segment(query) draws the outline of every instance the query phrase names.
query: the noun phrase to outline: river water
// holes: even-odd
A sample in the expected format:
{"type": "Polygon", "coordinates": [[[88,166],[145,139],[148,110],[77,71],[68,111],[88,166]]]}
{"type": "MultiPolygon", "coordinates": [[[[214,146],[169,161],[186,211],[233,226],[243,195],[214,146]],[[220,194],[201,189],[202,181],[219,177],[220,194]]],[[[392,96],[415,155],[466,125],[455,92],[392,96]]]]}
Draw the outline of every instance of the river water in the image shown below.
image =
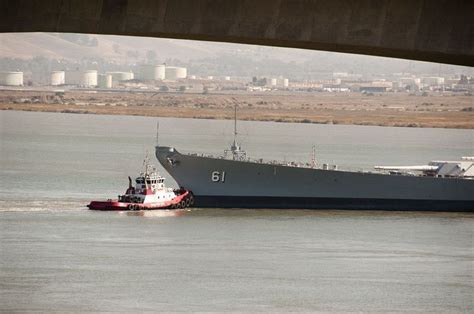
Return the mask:
{"type": "MultiPolygon", "coordinates": [[[[92,199],[111,198],[124,191],[128,183],[127,175],[134,176],[140,170],[145,152],[149,150],[152,161],[157,118],[0,111],[0,311],[349,311],[396,311],[473,312],[474,215],[466,213],[420,213],[367,211],[249,210],[202,209],[179,212],[114,213],[88,211],[84,206],[92,199]]],[[[340,168],[367,169],[374,165],[421,164],[434,159],[454,159],[474,153],[474,131],[468,130],[428,129],[251,122],[239,122],[239,138],[251,157],[309,162],[311,155],[311,146],[315,144],[318,163],[338,164],[340,168]]],[[[230,144],[233,124],[229,121],[160,118],[159,143],[176,146],[180,151],[218,154],[230,144]]]]}

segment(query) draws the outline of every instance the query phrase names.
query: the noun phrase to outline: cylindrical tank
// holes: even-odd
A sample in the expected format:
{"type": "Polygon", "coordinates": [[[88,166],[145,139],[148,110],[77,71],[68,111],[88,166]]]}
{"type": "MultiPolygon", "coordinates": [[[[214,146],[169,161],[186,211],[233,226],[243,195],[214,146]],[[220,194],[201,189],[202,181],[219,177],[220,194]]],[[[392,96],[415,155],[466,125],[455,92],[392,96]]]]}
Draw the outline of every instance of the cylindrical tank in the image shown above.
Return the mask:
{"type": "Polygon", "coordinates": [[[226,76],[225,75],[224,80],[229,81],[230,81],[230,76],[226,76]]]}
{"type": "Polygon", "coordinates": [[[272,78],[271,81],[271,86],[275,87],[277,84],[277,79],[276,78],[272,78]]]}
{"type": "Polygon", "coordinates": [[[289,80],[290,79],[286,78],[284,79],[283,80],[283,87],[288,88],[289,86],[289,80]]]}
{"type": "Polygon", "coordinates": [[[95,70],[86,70],[84,71],[71,71],[66,73],[65,82],[69,85],[76,85],[86,87],[93,87],[97,86],[97,71],[95,70]]]}
{"type": "Polygon", "coordinates": [[[138,79],[147,80],[164,80],[165,78],[165,66],[163,65],[143,65],[139,66],[139,71],[137,77],[138,79]]]}
{"type": "Polygon", "coordinates": [[[92,87],[97,86],[97,71],[95,70],[87,70],[82,72],[82,85],[86,87],[92,87]]]}
{"type": "Polygon", "coordinates": [[[168,80],[173,80],[182,79],[187,77],[187,69],[183,67],[166,67],[165,70],[165,78],[168,80]]]}
{"type": "Polygon", "coordinates": [[[51,72],[50,85],[54,86],[63,85],[65,84],[65,72],[63,71],[53,71],[51,72]]]}
{"type": "Polygon", "coordinates": [[[13,86],[22,86],[23,84],[23,72],[0,72],[0,85],[13,86]]]}
{"type": "Polygon", "coordinates": [[[134,79],[134,73],[130,71],[131,72],[123,72],[118,71],[114,72],[107,72],[107,74],[111,75],[114,82],[115,81],[125,81],[134,79]]]}
{"type": "Polygon", "coordinates": [[[102,74],[98,76],[98,87],[101,88],[112,88],[112,75],[108,74],[102,74]]]}

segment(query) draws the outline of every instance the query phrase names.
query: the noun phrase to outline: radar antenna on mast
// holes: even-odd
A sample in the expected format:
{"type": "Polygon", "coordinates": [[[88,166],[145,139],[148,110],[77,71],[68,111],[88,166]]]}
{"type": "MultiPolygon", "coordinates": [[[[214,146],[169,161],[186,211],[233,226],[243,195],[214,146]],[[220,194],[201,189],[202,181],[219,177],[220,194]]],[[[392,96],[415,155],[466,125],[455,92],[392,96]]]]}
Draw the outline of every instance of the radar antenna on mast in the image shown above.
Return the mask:
{"type": "Polygon", "coordinates": [[[312,147],[312,153],[311,166],[312,168],[316,168],[316,147],[314,144],[312,147]]]}
{"type": "Polygon", "coordinates": [[[231,98],[234,102],[234,125],[233,142],[230,148],[230,150],[225,150],[224,152],[224,156],[227,157],[227,154],[230,153],[232,157],[233,160],[245,160],[246,158],[246,152],[242,150],[241,149],[237,142],[237,134],[238,136],[237,127],[237,102],[235,98],[231,98]]]}

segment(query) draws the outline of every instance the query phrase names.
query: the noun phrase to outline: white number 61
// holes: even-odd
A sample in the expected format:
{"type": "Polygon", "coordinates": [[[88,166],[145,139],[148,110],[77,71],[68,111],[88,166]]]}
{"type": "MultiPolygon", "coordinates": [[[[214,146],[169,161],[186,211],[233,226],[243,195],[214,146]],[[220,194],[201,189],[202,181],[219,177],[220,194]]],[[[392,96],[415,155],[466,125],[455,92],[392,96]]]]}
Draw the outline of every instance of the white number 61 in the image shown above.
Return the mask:
{"type": "Polygon", "coordinates": [[[218,171],[213,171],[211,174],[211,178],[212,182],[224,182],[225,180],[225,171],[221,171],[223,172],[221,173],[218,171]]]}

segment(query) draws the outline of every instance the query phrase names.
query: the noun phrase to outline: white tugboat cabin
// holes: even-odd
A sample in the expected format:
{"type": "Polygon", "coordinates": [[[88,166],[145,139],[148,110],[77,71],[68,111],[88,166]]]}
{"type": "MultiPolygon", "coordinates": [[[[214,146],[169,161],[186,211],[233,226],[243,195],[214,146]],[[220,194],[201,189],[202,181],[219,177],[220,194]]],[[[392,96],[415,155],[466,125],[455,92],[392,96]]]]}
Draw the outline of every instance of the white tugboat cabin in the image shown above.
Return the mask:
{"type": "Polygon", "coordinates": [[[174,190],[166,187],[164,183],[165,179],[157,173],[156,168],[148,163],[148,157],[144,161],[144,169],[135,180],[135,186],[132,185],[132,180],[129,176],[129,186],[124,195],[118,195],[118,201],[109,200],[105,201],[93,201],[87,206],[91,209],[98,210],[131,210],[154,209],[175,209],[188,207],[193,205],[194,201],[192,193],[183,189],[174,190]]]}

